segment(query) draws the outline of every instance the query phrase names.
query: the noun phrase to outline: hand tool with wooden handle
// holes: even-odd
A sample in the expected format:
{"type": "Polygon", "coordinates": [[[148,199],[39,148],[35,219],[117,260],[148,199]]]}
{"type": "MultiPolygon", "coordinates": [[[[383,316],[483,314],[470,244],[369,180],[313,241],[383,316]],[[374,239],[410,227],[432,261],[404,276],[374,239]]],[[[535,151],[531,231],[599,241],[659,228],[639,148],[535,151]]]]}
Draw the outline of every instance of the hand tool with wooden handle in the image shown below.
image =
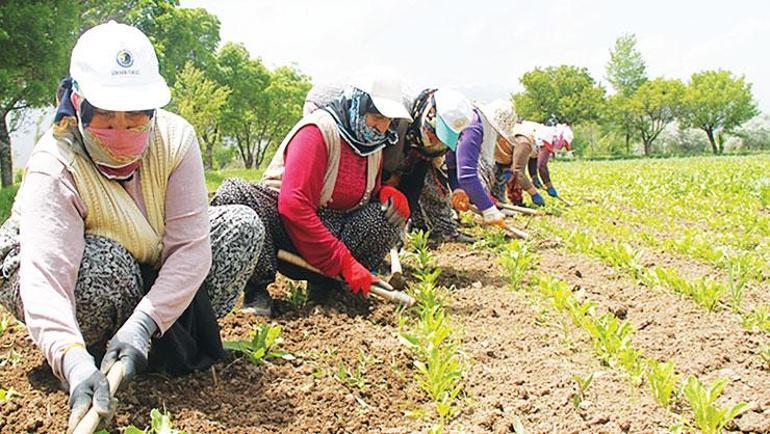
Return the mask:
{"type": "MultiPolygon", "coordinates": [[[[415,299],[403,292],[397,291],[389,284],[381,280],[377,280],[372,283],[370,291],[373,294],[385,300],[403,305],[408,307],[415,304],[415,299]]],[[[307,262],[299,256],[284,250],[279,250],[277,255],[279,259],[283,261],[299,267],[311,272],[324,276],[321,271],[307,262]]],[[[345,281],[337,276],[336,280],[343,282],[345,281]]]]}
{"type": "MultiPolygon", "coordinates": [[[[75,428],[72,434],[93,434],[99,426],[100,418],[96,410],[92,407],[88,411],[75,428]]],[[[114,397],[123,379],[124,373],[122,361],[118,360],[113,365],[108,372],[106,377],[109,385],[110,396],[114,397]]]]}

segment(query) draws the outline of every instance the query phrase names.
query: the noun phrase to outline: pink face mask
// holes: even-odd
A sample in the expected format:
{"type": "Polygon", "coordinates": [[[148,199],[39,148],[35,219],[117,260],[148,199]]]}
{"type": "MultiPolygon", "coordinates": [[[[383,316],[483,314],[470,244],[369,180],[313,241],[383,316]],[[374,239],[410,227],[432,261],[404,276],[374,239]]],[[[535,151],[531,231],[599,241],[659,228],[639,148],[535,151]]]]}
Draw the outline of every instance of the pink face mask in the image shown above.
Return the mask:
{"type": "Polygon", "coordinates": [[[98,164],[115,168],[127,165],[140,159],[147,147],[149,140],[151,122],[144,126],[130,129],[86,128],[84,140],[87,149],[93,160],[98,164]]]}

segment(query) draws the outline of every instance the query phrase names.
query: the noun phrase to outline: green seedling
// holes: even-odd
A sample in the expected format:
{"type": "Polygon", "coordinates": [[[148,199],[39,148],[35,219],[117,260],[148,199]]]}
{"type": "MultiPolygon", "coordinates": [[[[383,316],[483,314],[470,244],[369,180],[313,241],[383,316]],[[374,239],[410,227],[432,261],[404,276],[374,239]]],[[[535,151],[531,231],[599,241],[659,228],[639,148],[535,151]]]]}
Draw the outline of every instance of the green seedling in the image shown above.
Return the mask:
{"type": "Polygon", "coordinates": [[[434,259],[432,254],[429,249],[430,232],[428,231],[417,230],[411,233],[408,246],[417,261],[417,266],[418,274],[430,273],[432,265],[434,259]]]}
{"type": "Polygon", "coordinates": [[[588,390],[592,382],[594,375],[592,372],[591,374],[584,378],[576,374],[572,375],[572,380],[576,383],[577,387],[576,392],[572,396],[572,402],[575,408],[582,408],[584,405],[588,390]]]}
{"type": "Polygon", "coordinates": [[[759,349],[759,357],[762,362],[763,366],[767,369],[770,369],[770,345],[766,344],[762,344],[759,349]]]}
{"type": "Polygon", "coordinates": [[[273,359],[293,360],[294,356],[287,352],[279,348],[283,340],[280,335],[282,328],[278,325],[269,325],[265,324],[257,327],[252,331],[250,340],[226,341],[223,343],[223,347],[228,350],[239,352],[245,355],[250,362],[254,364],[259,365],[266,361],[273,359]]]}
{"type": "Polygon", "coordinates": [[[562,280],[557,279],[546,276],[539,276],[539,285],[540,292],[545,298],[550,299],[553,305],[558,311],[566,310],[572,296],[572,292],[567,283],[562,280]]]}
{"type": "Polygon", "coordinates": [[[593,302],[589,300],[581,303],[572,297],[567,304],[567,310],[570,317],[576,327],[587,328],[586,323],[591,321],[591,314],[595,306],[593,302]]]}
{"type": "Polygon", "coordinates": [[[0,388],[0,403],[4,403],[10,401],[14,396],[18,395],[18,394],[12,386],[11,388],[7,389],[0,388]]]}
{"type": "Polygon", "coordinates": [[[308,293],[305,282],[288,281],[288,295],[290,304],[296,309],[301,309],[307,304],[308,300],[308,293]]]}
{"type": "Polygon", "coordinates": [[[13,319],[5,315],[3,315],[3,316],[0,320],[0,336],[4,335],[7,330],[13,325],[13,319]]]}
{"type": "Polygon", "coordinates": [[[124,432],[126,434],[185,434],[185,432],[180,430],[174,429],[173,427],[171,415],[169,412],[162,412],[157,409],[151,409],[151,422],[150,427],[142,430],[132,425],[126,428],[124,432]]]}
{"type": "Polygon", "coordinates": [[[22,357],[20,353],[13,349],[12,349],[0,357],[0,366],[9,366],[14,367],[21,361],[22,357]]]}
{"type": "Polygon", "coordinates": [[[615,366],[620,352],[632,346],[630,340],[634,330],[630,322],[626,321],[620,321],[613,313],[606,313],[592,322],[587,322],[586,325],[592,339],[595,351],[602,362],[608,366],[615,366]]]}
{"type": "Polygon", "coordinates": [[[525,243],[518,241],[512,241],[507,244],[503,252],[500,261],[508,274],[511,289],[516,290],[520,289],[523,280],[527,272],[531,267],[534,258],[532,254],[525,243]]]}
{"type": "Polygon", "coordinates": [[[368,356],[362,351],[360,351],[358,361],[355,368],[351,369],[346,366],[343,362],[339,362],[334,377],[336,379],[349,388],[356,388],[362,391],[368,390],[370,384],[365,376],[368,365],[372,363],[372,357],[368,356]]]}
{"type": "Polygon", "coordinates": [[[770,304],[764,304],[756,307],[749,313],[743,316],[742,322],[744,327],[748,330],[759,330],[766,333],[770,332],[770,304]]]}
{"type": "Polygon", "coordinates": [[[638,351],[631,347],[627,346],[619,351],[617,358],[618,364],[626,373],[629,377],[632,383],[638,386],[641,384],[644,371],[644,360],[638,351]]]}
{"type": "Polygon", "coordinates": [[[731,262],[728,270],[729,274],[729,279],[728,284],[730,299],[730,304],[732,311],[739,314],[742,310],[742,305],[744,290],[748,281],[748,277],[741,262],[735,261],[736,262],[731,262]]]}
{"type": "Polygon", "coordinates": [[[717,398],[721,395],[729,380],[723,378],[716,380],[708,387],[695,377],[691,375],[687,379],[684,389],[684,395],[694,414],[694,422],[696,427],[704,434],[716,434],[721,433],[724,427],[733,419],[750,408],[747,403],[742,402],[730,407],[719,407],[716,403],[717,398]]]}
{"type": "Polygon", "coordinates": [[[674,364],[671,361],[664,363],[659,362],[651,358],[647,363],[646,377],[652,391],[654,397],[659,404],[664,408],[668,408],[677,383],[679,382],[679,377],[675,372],[674,364]]]}

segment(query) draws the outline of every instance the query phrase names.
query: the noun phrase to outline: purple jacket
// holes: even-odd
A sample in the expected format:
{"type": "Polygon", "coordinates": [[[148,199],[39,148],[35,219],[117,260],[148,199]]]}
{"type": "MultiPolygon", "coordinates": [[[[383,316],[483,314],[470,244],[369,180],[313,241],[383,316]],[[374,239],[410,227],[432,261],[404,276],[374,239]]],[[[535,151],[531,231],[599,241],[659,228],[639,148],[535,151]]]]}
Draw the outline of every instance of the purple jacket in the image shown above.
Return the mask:
{"type": "Polygon", "coordinates": [[[474,108],[474,118],[467,128],[462,131],[458,141],[456,151],[447,152],[446,162],[449,174],[451,189],[461,188],[467,193],[471,202],[481,210],[495,206],[479,176],[479,160],[481,156],[481,147],[484,137],[483,121],[478,110],[474,108]]]}

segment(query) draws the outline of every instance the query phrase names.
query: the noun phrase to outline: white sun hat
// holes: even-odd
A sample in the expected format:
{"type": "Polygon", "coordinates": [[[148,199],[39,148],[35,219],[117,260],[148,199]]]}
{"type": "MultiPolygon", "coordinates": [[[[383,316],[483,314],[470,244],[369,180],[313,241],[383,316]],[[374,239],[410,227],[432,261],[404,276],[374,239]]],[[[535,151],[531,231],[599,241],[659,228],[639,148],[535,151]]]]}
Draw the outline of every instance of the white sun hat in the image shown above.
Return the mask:
{"type": "Polygon", "coordinates": [[[392,119],[405,119],[413,121],[409,111],[404,105],[404,92],[402,80],[398,74],[388,68],[372,68],[359,72],[351,81],[351,85],[369,94],[375,107],[382,115],[392,119]]]}
{"type": "Polygon", "coordinates": [[[473,110],[471,102],[463,95],[457,91],[447,88],[440,88],[435,92],[434,97],[436,108],[437,119],[436,126],[436,136],[453,151],[456,149],[457,144],[460,133],[470,124],[473,118],[473,110]]]}
{"type": "Polygon", "coordinates": [[[93,27],[82,34],[72,52],[70,67],[70,74],[74,81],[78,92],[94,106],[105,110],[118,111],[133,111],[153,109],[164,106],[171,100],[171,93],[165,81],[159,72],[158,60],[154,48],[146,35],[136,28],[113,21],[93,27]]]}
{"type": "Polygon", "coordinates": [[[477,106],[494,130],[511,143],[513,143],[513,128],[516,123],[517,117],[515,111],[511,102],[503,99],[498,99],[486,104],[477,106]]]}

